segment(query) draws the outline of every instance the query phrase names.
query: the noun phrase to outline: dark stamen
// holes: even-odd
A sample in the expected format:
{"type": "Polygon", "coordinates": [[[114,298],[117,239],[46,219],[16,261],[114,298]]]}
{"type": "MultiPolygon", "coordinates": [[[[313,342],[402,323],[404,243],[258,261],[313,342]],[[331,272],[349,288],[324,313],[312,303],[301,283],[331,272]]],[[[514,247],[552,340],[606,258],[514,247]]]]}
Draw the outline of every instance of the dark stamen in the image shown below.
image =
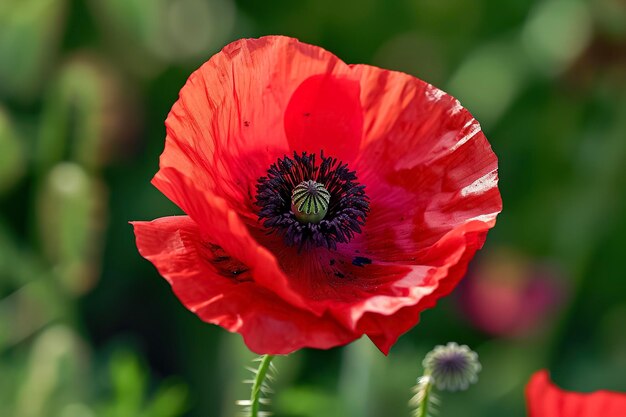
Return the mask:
{"type": "Polygon", "coordinates": [[[326,157],[320,152],[321,164],[317,164],[315,155],[304,152],[300,155],[294,152],[293,159],[286,156],[270,166],[266,176],[258,178],[256,204],[260,207],[259,216],[264,226],[283,235],[287,245],[302,247],[325,247],[336,250],[336,243],[347,243],[356,233],[360,233],[369,209],[369,200],[364,192],[365,186],[358,184],[356,173],[349,170],[347,165],[334,158],[326,157]]]}

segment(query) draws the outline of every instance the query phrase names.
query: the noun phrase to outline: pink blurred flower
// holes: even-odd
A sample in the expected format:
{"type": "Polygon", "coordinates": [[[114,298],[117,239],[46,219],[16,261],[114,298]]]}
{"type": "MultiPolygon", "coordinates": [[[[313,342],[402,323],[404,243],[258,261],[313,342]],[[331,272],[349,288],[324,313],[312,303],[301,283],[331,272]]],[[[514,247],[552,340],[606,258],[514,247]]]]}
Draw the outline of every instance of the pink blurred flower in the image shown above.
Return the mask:
{"type": "Polygon", "coordinates": [[[460,306],[467,319],[477,328],[489,334],[500,337],[523,338],[539,332],[562,305],[567,293],[567,289],[557,268],[552,265],[535,261],[515,250],[500,248],[490,252],[476,261],[460,289],[460,306]]]}

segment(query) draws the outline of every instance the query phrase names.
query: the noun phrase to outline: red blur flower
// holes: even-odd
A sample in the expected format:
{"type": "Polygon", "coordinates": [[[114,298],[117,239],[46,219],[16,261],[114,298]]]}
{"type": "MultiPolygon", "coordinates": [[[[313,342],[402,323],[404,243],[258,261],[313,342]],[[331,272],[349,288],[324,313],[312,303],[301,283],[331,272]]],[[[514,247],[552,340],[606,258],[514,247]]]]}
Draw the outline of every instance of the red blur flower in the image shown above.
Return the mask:
{"type": "Polygon", "coordinates": [[[169,282],[181,302],[203,320],[241,334],[249,348],[256,353],[285,354],[303,347],[330,348],[366,335],[386,354],[399,336],[417,323],[421,312],[452,291],[462,277],[471,258],[482,245],[502,206],[497,184],[497,160],[477,121],[451,96],[412,76],[365,65],[348,65],[326,50],[287,37],[270,36],[257,39],[242,39],[227,46],[191,75],[166,120],[167,137],[158,172],[151,182],[188,215],[133,223],[139,250],[169,282]]]}
{"type": "Polygon", "coordinates": [[[551,382],[547,370],[542,370],[533,375],[526,389],[528,412],[528,417],[626,417],[626,394],[607,391],[598,391],[591,393],[570,392],[562,390],[551,382]]]}

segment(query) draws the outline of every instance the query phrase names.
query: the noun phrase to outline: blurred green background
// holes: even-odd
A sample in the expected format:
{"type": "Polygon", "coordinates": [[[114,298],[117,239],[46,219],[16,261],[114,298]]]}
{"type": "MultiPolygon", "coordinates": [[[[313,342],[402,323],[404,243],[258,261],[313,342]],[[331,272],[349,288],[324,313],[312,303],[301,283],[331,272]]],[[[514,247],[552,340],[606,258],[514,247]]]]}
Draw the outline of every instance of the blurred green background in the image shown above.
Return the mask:
{"type": "Polygon", "coordinates": [[[478,118],[499,157],[504,210],[463,284],[431,311],[384,357],[366,340],[327,351],[306,350],[275,360],[280,371],[272,406],[277,417],[379,417],[408,415],[409,389],[421,372],[421,359],[434,345],[454,340],[478,351],[484,368],[478,384],[463,394],[445,394],[439,416],[525,416],[523,388],[532,371],[548,366],[559,385],[576,390],[608,389],[626,391],[626,55],[626,3],[622,0],[473,0],[275,0],[0,0],[0,417],[230,417],[236,414],[235,400],[248,397],[245,366],[253,358],[237,336],[202,322],[181,306],[151,264],[138,256],[129,220],[151,219],[180,211],[149,184],[164,144],[164,119],[189,74],[228,42],[241,38],[281,33],[327,48],[349,63],[366,63],[411,73],[453,94],[478,118]]]}

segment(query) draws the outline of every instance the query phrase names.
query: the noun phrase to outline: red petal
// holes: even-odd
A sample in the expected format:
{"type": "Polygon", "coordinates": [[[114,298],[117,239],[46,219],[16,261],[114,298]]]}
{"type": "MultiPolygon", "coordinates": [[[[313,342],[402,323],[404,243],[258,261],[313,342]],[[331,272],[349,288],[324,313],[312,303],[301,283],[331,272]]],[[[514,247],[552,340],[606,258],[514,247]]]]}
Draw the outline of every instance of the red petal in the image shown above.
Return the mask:
{"type": "Polygon", "coordinates": [[[361,181],[367,185],[366,190],[372,201],[372,209],[367,221],[372,250],[385,251],[380,242],[380,235],[385,233],[395,244],[398,256],[428,247],[454,228],[472,220],[481,220],[491,227],[502,206],[497,186],[497,159],[475,119],[452,97],[419,79],[405,74],[362,65],[352,67],[360,74],[362,101],[365,114],[365,132],[361,152],[355,166],[361,181]]]}
{"type": "Polygon", "coordinates": [[[142,256],[151,261],[162,276],[166,278],[182,303],[206,322],[219,325],[232,332],[240,333],[251,350],[260,354],[286,354],[303,347],[326,348],[347,343],[357,338],[356,334],[349,332],[328,316],[318,317],[294,307],[267,289],[256,284],[251,277],[253,269],[231,258],[218,248],[208,243],[198,225],[187,216],[161,218],[151,222],[133,222],[137,245],[142,256]],[[239,274],[233,275],[232,268],[237,268],[239,274]]]}
{"type": "Polygon", "coordinates": [[[365,314],[359,325],[358,330],[365,332],[381,351],[386,354],[399,337],[418,323],[422,311],[434,307],[439,299],[451,293],[465,274],[468,264],[477,250],[481,248],[484,242],[487,231],[481,222],[472,222],[451,232],[433,246],[424,257],[426,263],[435,265],[431,273],[422,283],[411,290],[413,297],[417,302],[413,304],[407,303],[400,309],[392,314],[376,314],[369,312],[365,314]]]}
{"type": "Polygon", "coordinates": [[[438,299],[450,293],[462,278],[471,259],[484,242],[488,228],[482,221],[472,221],[450,232],[420,255],[420,264],[398,263],[376,263],[357,267],[352,262],[355,256],[360,256],[362,252],[356,253],[348,245],[335,252],[317,250],[299,254],[292,248],[285,248],[280,239],[274,239],[272,248],[278,252],[281,267],[288,277],[288,283],[293,290],[303,296],[308,308],[319,315],[328,312],[351,331],[368,335],[386,355],[399,336],[418,323],[420,312],[434,306],[438,299]]]}
{"type": "Polygon", "coordinates": [[[231,43],[190,76],[166,120],[167,132],[166,145],[160,161],[161,168],[173,167],[191,178],[206,177],[206,187],[214,194],[223,198],[241,215],[250,221],[255,218],[253,202],[256,181],[278,157],[291,154],[293,150],[319,152],[322,148],[329,155],[346,159],[352,158],[358,151],[362,128],[362,112],[359,100],[359,84],[346,78],[351,69],[335,56],[321,48],[301,43],[291,37],[269,36],[258,39],[244,39],[231,43]]]}
{"type": "Polygon", "coordinates": [[[153,184],[171,200],[177,203],[181,209],[194,220],[205,235],[210,237],[211,242],[221,247],[230,256],[240,261],[249,267],[256,283],[272,290],[282,298],[296,306],[306,307],[306,303],[299,294],[293,291],[287,283],[287,278],[279,267],[275,257],[271,253],[252,238],[247,228],[235,211],[228,207],[226,201],[212,194],[204,185],[203,178],[197,178],[193,181],[174,169],[166,168],[160,170],[159,175],[153,179],[153,184]]]}
{"type": "Polygon", "coordinates": [[[562,390],[551,382],[548,371],[542,370],[533,375],[526,388],[526,394],[529,417],[626,417],[626,394],[607,391],[598,391],[591,393],[584,393],[570,392],[562,390]]]}
{"type": "Polygon", "coordinates": [[[380,288],[379,295],[352,307],[354,328],[367,334],[385,354],[398,337],[417,323],[421,311],[434,306],[439,298],[450,293],[462,278],[474,253],[482,247],[488,230],[495,225],[495,217],[501,210],[502,204],[497,185],[497,159],[476,121],[455,99],[423,81],[405,74],[359,65],[352,68],[360,74],[362,103],[365,113],[365,132],[360,155],[354,165],[371,199],[371,210],[362,234],[356,236],[350,246],[377,263],[402,265],[413,270],[397,282],[390,282],[380,288]]]}
{"type": "Polygon", "coordinates": [[[330,62],[339,67],[339,71],[328,72],[308,78],[294,91],[285,113],[285,128],[290,148],[299,151],[305,151],[318,152],[323,149],[325,154],[345,161],[351,161],[357,155],[362,136],[363,122],[363,111],[359,100],[360,89],[358,81],[339,77],[332,72],[348,72],[347,66],[336,57],[327,53],[330,62]]]}

